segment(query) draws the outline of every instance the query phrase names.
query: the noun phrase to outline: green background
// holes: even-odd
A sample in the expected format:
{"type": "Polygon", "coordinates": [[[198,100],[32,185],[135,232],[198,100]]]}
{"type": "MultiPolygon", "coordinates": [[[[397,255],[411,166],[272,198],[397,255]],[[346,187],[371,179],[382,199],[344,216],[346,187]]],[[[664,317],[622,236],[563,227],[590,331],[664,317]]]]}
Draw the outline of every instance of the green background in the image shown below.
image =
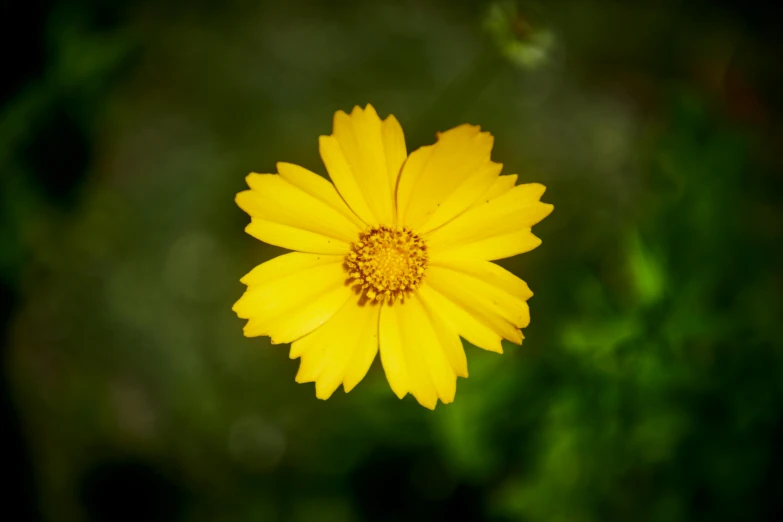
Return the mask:
{"type": "MultiPolygon", "coordinates": [[[[783,516],[783,314],[781,170],[780,39],[768,13],[739,8],[741,2],[610,2],[597,0],[545,2],[233,2],[51,2],[35,18],[39,32],[5,46],[25,73],[5,85],[0,115],[0,272],[4,298],[4,377],[16,446],[10,447],[16,501],[31,519],[53,521],[404,521],[463,520],[575,522],[780,520],[783,516]],[[248,218],[232,201],[249,171],[274,172],[276,161],[294,162],[322,174],[317,135],[330,133],[332,113],[368,103],[401,121],[410,151],[434,140],[434,133],[468,121],[495,135],[494,159],[525,182],[543,182],[556,211],[533,230],[544,242],[537,250],[500,263],[525,279],[535,293],[523,347],[506,344],[502,357],[467,345],[470,379],[459,379],[455,403],[431,411],[391,393],[378,360],[354,392],[317,401],[312,386],[293,382],[299,364],[265,338],[246,339],[231,306],[244,290],[238,279],[256,265],[282,252],[243,233],[248,218]]],[[[12,7],[4,7],[8,26],[13,27],[12,7]]]]}

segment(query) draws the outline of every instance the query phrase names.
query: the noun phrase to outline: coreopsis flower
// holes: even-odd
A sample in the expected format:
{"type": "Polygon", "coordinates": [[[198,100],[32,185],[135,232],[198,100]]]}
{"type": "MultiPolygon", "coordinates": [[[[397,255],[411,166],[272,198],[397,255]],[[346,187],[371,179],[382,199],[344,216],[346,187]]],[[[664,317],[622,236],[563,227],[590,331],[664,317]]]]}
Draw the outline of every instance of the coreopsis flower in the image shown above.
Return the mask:
{"type": "Polygon", "coordinates": [[[248,320],[243,332],[247,337],[270,336],[272,343],[291,343],[290,358],[301,358],[297,382],[315,382],[316,397],[327,400],[341,384],[348,393],[363,379],[378,353],[391,388],[400,399],[410,392],[420,404],[433,410],[439,398],[444,404],[454,401],[457,377],[468,377],[468,365],[460,336],[479,348],[502,354],[501,339],[521,344],[530,319],[527,300],[533,295],[525,282],[492,261],[530,251],[542,243],[530,230],[554,209],[539,200],[546,187],[536,183],[516,185],[517,175],[500,175],[503,166],[490,160],[493,137],[476,126],[462,125],[437,135],[437,141],[408,155],[402,128],[393,115],[382,121],[370,104],[363,110],[356,106],[350,115],[340,111],[335,114],[332,135],[319,137],[320,153],[332,182],[295,164],[277,163],[277,174],[251,174],[246,178],[250,189],[239,193],[235,201],[252,219],[245,231],[264,242],[294,251],[259,265],[240,280],[249,287],[233,308],[239,317],[248,320]]]}

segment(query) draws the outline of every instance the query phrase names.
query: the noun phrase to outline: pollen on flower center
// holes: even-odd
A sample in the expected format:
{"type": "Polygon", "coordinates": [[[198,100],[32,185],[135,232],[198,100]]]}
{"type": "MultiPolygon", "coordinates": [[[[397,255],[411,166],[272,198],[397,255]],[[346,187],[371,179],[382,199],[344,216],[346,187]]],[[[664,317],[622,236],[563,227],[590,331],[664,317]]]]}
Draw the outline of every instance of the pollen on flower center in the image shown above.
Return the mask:
{"type": "Polygon", "coordinates": [[[426,270],[428,258],[426,245],[421,238],[407,229],[398,230],[382,225],[377,227],[373,227],[360,234],[359,239],[351,245],[351,249],[345,260],[345,267],[350,277],[354,282],[369,299],[390,303],[403,298],[418,287],[426,270]]]}

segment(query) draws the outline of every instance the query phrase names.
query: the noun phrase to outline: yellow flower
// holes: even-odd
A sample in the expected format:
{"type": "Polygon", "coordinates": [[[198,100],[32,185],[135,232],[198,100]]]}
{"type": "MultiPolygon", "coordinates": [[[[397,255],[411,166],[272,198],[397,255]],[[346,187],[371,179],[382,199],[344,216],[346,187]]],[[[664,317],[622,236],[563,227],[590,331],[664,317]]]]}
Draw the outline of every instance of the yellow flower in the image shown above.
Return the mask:
{"type": "Polygon", "coordinates": [[[320,154],[333,183],[295,164],[277,163],[278,174],[251,174],[246,178],[250,189],[237,194],[236,203],[252,217],[245,231],[262,241],[294,251],[257,266],[241,280],[248,288],[232,309],[245,320],[245,336],[271,336],[271,343],[291,343],[290,358],[301,358],[297,382],[315,382],[317,398],[328,399],[341,383],[347,393],[364,378],[378,352],[390,386],[400,399],[410,392],[420,404],[433,410],[439,398],[444,404],[454,401],[457,376],[468,377],[466,357],[460,337],[483,349],[502,353],[501,338],[520,345],[529,322],[528,299],[533,295],[525,282],[491,261],[530,251],[542,243],[530,230],[554,209],[539,200],[546,187],[534,183],[515,186],[517,175],[500,175],[502,165],[489,160],[494,138],[476,126],[463,125],[437,135],[437,143],[419,148],[408,157],[402,128],[393,115],[382,121],[370,104],[363,110],[356,106],[350,115],[340,111],[335,114],[332,135],[319,137],[320,154]]]}

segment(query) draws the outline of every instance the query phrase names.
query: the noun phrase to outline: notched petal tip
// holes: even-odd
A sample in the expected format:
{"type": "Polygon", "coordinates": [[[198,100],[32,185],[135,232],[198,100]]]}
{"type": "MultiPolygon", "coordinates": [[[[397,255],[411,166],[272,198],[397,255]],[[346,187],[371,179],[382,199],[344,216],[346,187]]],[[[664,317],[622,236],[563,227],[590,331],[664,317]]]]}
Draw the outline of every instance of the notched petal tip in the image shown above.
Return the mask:
{"type": "Polygon", "coordinates": [[[545,192],[547,187],[542,184],[534,182],[530,183],[523,183],[519,185],[514,186],[512,190],[518,195],[523,196],[532,200],[538,201],[545,192]]]}
{"type": "Polygon", "coordinates": [[[385,123],[389,124],[393,123],[401,129],[401,126],[398,120],[393,114],[389,114],[387,117],[382,120],[385,123]]]}
{"type": "MultiPolygon", "coordinates": [[[[392,392],[396,395],[398,399],[402,400],[409,392],[407,385],[399,380],[392,378],[390,380],[388,372],[386,375],[387,381],[392,392]]],[[[381,359],[382,364],[384,359],[381,359]]]]}
{"type": "Polygon", "coordinates": [[[502,338],[498,337],[495,343],[478,346],[476,347],[490,352],[502,355],[504,352],[502,345],[502,338]]]}
{"type": "Polygon", "coordinates": [[[438,402],[438,401],[437,397],[434,401],[430,402],[430,401],[425,402],[417,398],[417,402],[422,406],[432,411],[434,411],[436,407],[438,402]]]}
{"type": "MultiPolygon", "coordinates": [[[[531,247],[529,251],[533,250],[542,244],[542,239],[537,236],[536,235],[531,233],[530,235],[533,239],[532,240],[533,245],[531,247]]],[[[531,295],[532,297],[532,292],[531,295]]]]}
{"type": "Polygon", "coordinates": [[[368,103],[367,103],[364,109],[365,113],[369,113],[372,115],[376,118],[380,120],[380,118],[378,115],[376,110],[372,104],[368,103]]]}
{"type": "Polygon", "coordinates": [[[337,120],[339,118],[348,118],[350,117],[348,113],[341,109],[339,109],[334,113],[333,118],[333,120],[337,120]]]}
{"type": "Polygon", "coordinates": [[[488,131],[482,131],[480,126],[465,123],[443,132],[435,133],[439,142],[447,139],[466,140],[471,146],[482,147],[487,147],[491,150],[494,144],[494,136],[488,131]]]}
{"type": "Polygon", "coordinates": [[[262,174],[257,172],[251,172],[245,176],[245,180],[248,186],[252,188],[253,183],[253,180],[261,176],[262,176],[262,174]]]}
{"type": "Polygon", "coordinates": [[[300,362],[300,367],[295,377],[295,382],[302,384],[310,382],[312,382],[316,379],[306,374],[302,371],[302,365],[300,362]]]}
{"type": "Polygon", "coordinates": [[[439,138],[452,134],[455,134],[463,132],[479,135],[481,132],[481,127],[478,125],[473,125],[468,123],[464,123],[457,126],[451,128],[445,131],[437,131],[435,135],[439,138]]]}
{"type": "Polygon", "coordinates": [[[516,331],[520,334],[517,337],[516,335],[514,339],[507,339],[512,343],[517,345],[520,346],[523,344],[524,336],[521,331],[522,330],[518,330],[516,331]]]}
{"type": "Polygon", "coordinates": [[[243,335],[246,337],[251,338],[263,336],[267,335],[266,330],[261,327],[258,322],[248,320],[243,328],[243,335]]]}
{"type": "Polygon", "coordinates": [[[323,387],[319,387],[316,381],[316,397],[321,400],[328,400],[333,394],[336,389],[325,388],[323,387]]]}

